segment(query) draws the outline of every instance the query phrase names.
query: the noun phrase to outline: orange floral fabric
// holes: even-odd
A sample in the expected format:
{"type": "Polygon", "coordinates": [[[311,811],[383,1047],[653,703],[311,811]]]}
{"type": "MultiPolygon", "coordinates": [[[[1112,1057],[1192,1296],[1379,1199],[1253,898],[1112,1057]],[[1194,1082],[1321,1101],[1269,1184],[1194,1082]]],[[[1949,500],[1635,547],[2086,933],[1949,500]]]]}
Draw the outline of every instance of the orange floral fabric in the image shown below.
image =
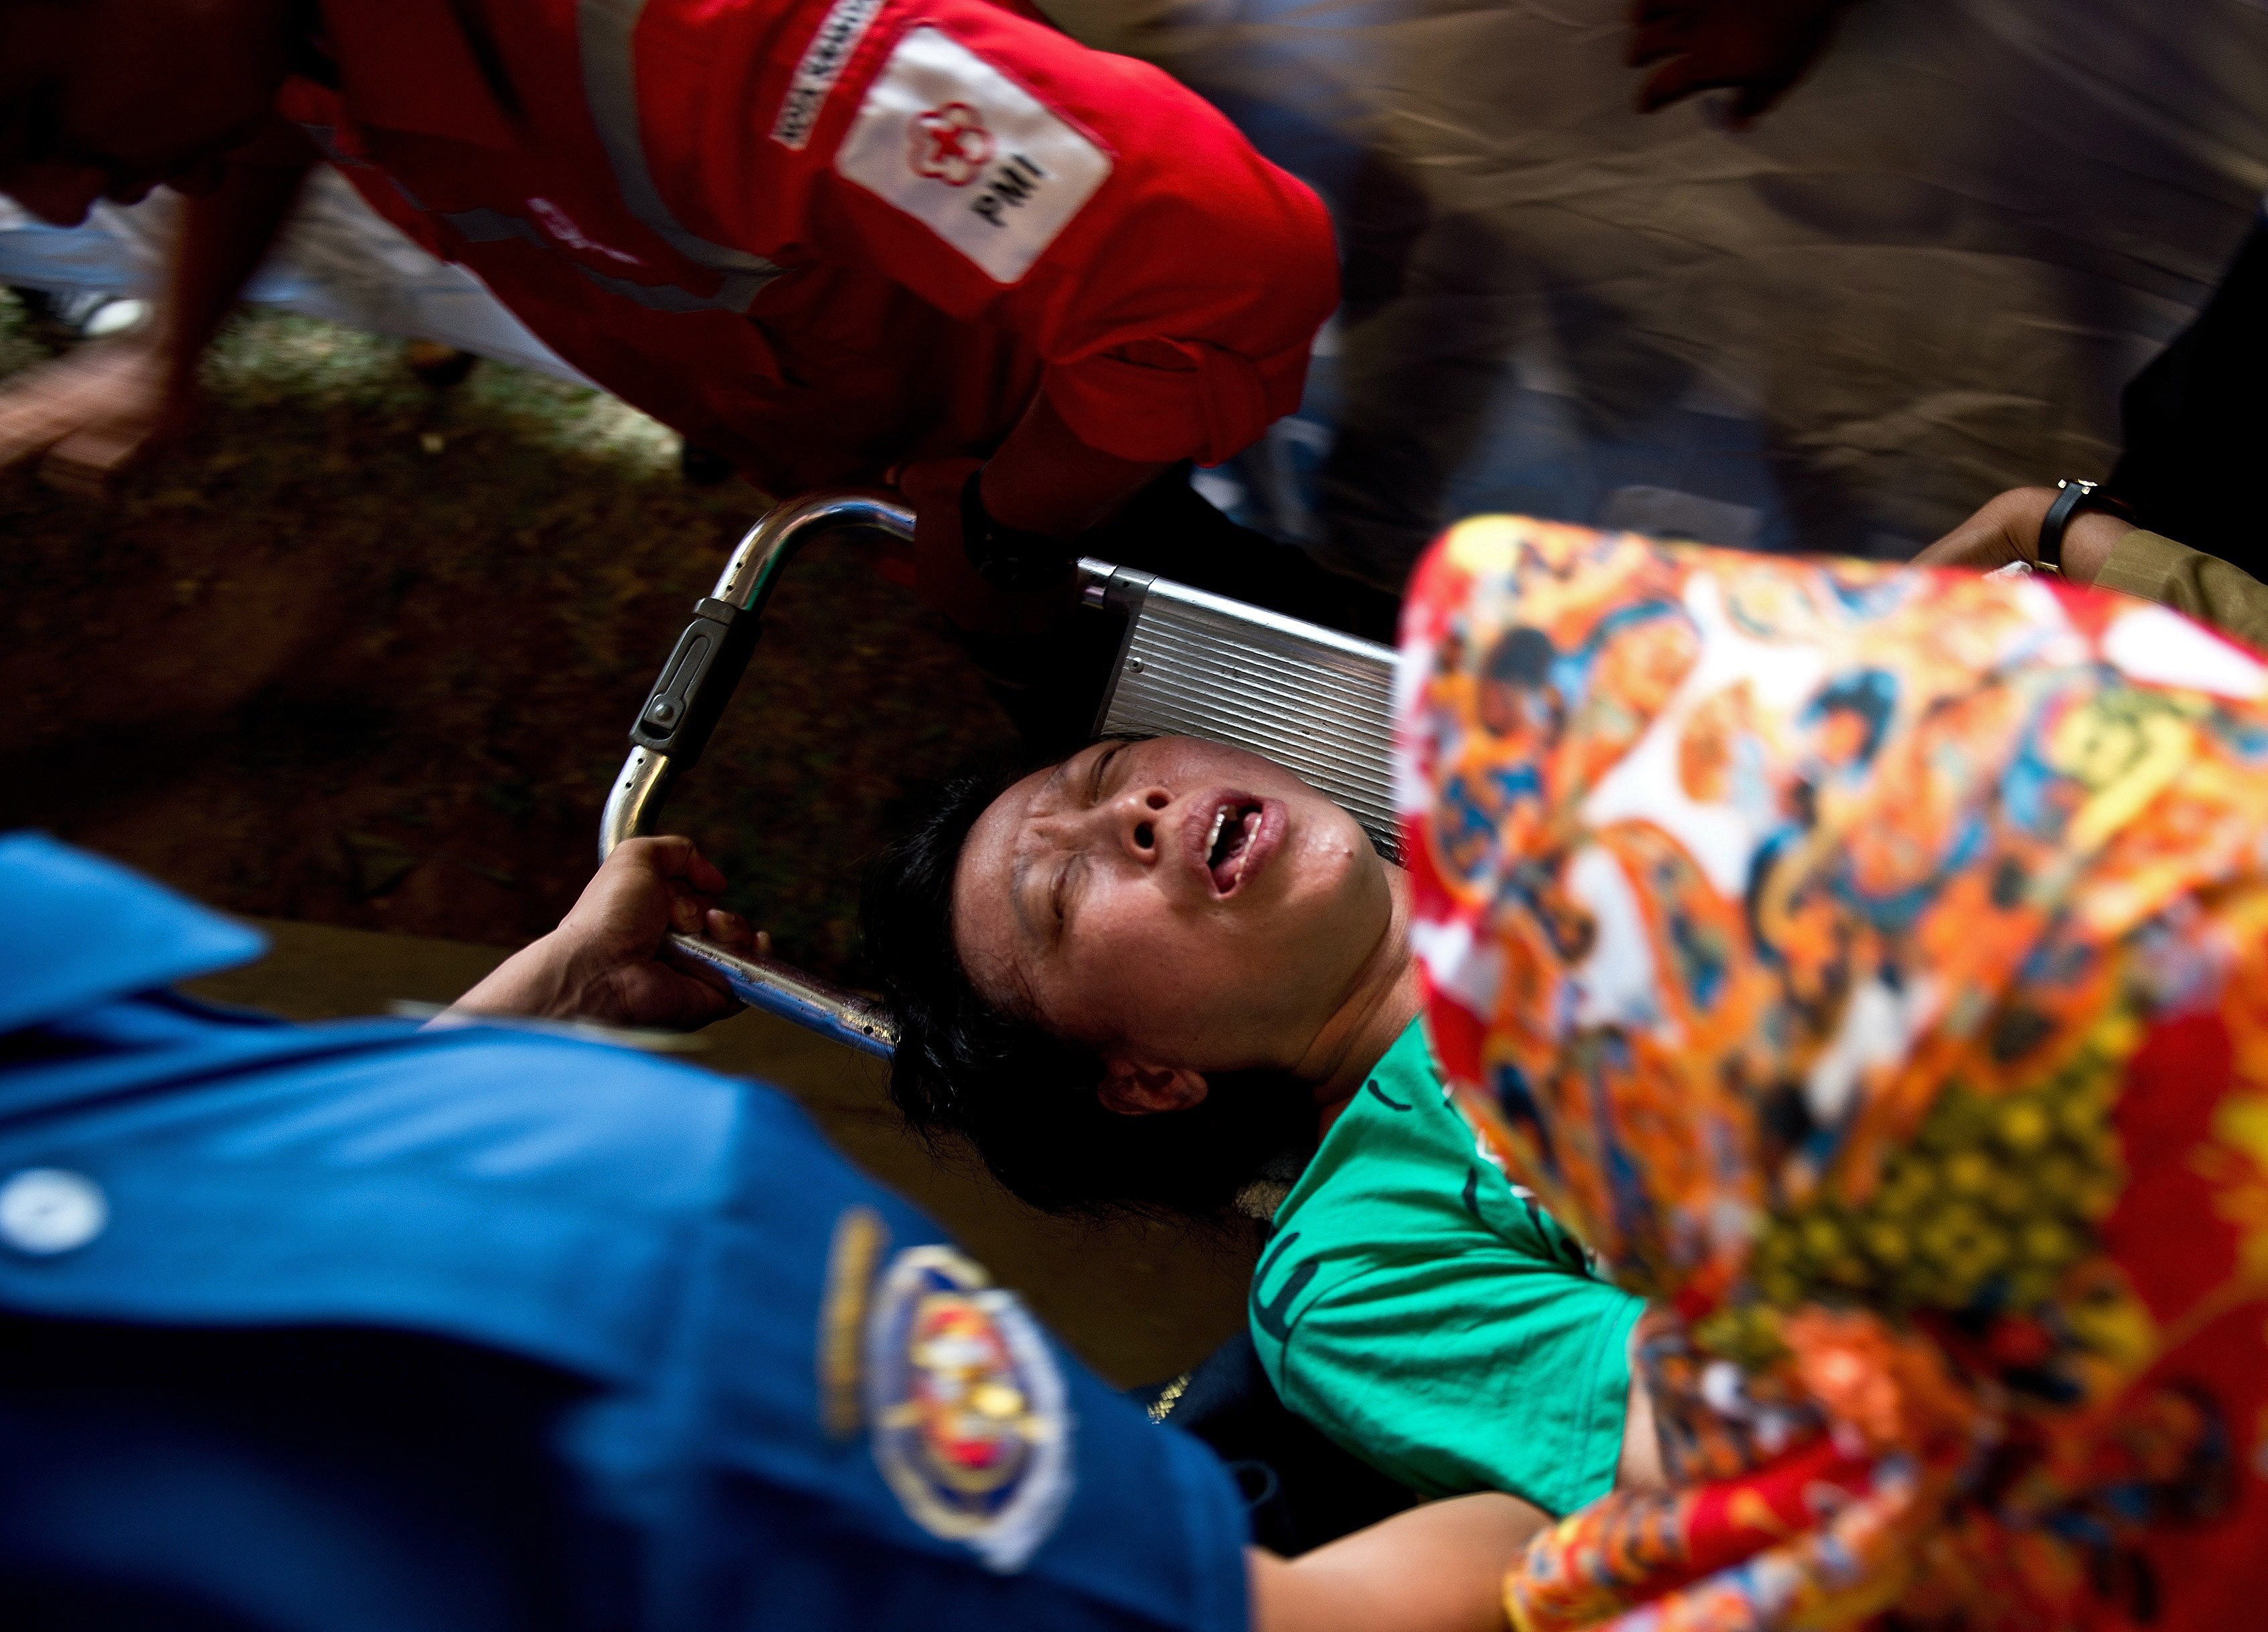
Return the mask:
{"type": "Polygon", "coordinates": [[[1400,782],[1434,1047],[1486,1149],[1627,1286],[1661,1301],[1641,1350],[1680,1493],[1670,1499],[1614,1496],[1545,1533],[1507,1596],[1527,1632],[1600,1624],[1690,1629],[1897,1623],[1976,1628],[2242,1625],[2268,1599],[2268,669],[2167,610],[2056,583],[1745,555],[1500,517],[1454,528],[1420,564],[1405,615],[1400,782]]]}

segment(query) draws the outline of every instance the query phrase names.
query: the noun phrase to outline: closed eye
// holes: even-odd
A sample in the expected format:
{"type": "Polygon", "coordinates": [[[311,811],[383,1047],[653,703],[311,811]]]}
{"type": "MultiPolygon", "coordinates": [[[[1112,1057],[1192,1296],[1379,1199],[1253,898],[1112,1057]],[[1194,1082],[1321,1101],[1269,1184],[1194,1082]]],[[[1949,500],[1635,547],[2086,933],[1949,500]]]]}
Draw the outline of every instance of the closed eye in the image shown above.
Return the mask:
{"type": "Polygon", "coordinates": [[[1054,937],[1059,944],[1068,929],[1071,908],[1078,905],[1089,860],[1083,854],[1069,857],[1056,874],[1050,886],[1050,902],[1054,915],[1054,937]]]}
{"type": "Polygon", "coordinates": [[[1123,741],[1112,744],[1103,754],[1097,756],[1092,775],[1088,800],[1090,805],[1099,803],[1102,796],[1104,780],[1108,768],[1118,755],[1128,745],[1123,741]]]}
{"type": "MultiPolygon", "coordinates": [[[[1084,863],[1085,856],[1075,856],[1066,859],[1055,871],[1049,885],[1049,903],[1052,922],[1051,938],[1059,941],[1067,925],[1069,907],[1074,882],[1073,871],[1084,863]]],[[[1107,775],[1120,754],[1131,744],[1116,740],[1094,755],[1086,791],[1086,802],[1090,807],[1099,804],[1103,797],[1107,775]]]]}

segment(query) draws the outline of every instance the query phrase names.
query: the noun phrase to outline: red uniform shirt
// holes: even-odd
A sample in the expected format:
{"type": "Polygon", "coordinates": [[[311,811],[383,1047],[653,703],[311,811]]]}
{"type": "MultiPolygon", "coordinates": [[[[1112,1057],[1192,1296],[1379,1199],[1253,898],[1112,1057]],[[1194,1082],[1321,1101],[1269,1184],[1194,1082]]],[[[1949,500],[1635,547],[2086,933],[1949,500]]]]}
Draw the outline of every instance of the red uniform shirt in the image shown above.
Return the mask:
{"type": "Polygon", "coordinates": [[[1128,459],[1226,459],[1297,405],[1311,337],[1336,298],[1334,246],[1326,212],[1307,187],[1262,159],[1218,112],[1152,68],[1083,48],[1042,22],[983,0],[323,0],[338,88],[292,79],[280,101],[380,211],[436,252],[472,268],[520,319],[577,368],[703,445],[729,455],[770,492],[874,479],[905,458],[989,453],[1041,388],[1085,442],[1128,459]]]}

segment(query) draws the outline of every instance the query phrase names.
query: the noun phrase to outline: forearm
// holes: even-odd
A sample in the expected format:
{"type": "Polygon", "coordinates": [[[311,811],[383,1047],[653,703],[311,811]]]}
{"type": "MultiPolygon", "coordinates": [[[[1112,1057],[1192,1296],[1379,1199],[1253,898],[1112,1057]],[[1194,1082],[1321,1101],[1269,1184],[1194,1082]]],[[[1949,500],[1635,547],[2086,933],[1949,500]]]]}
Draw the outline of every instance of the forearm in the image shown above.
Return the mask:
{"type": "Polygon", "coordinates": [[[1547,1518],[1539,1510],[1506,1495],[1485,1493],[1426,1503],[1289,1562],[1256,1549],[1248,1551],[1254,1632],[1498,1632],[1503,1626],[1502,1578],[1547,1518]]]}
{"type": "MultiPolygon", "coordinates": [[[[1918,554],[1914,564],[1925,567],[1952,567],[1989,571],[2018,562],[2037,566],[2039,537],[2045,518],[2058,495],[2053,488],[2032,487],[2007,490],[1993,497],[1964,522],[1918,554]]],[[[2067,581],[2082,585],[2093,584],[2119,540],[2132,531],[2132,523],[2102,510],[2083,509],[2071,518],[2064,533],[2060,551],[2060,570],[2067,581]]]]}
{"type": "Polygon", "coordinates": [[[556,934],[540,938],[507,959],[452,1003],[450,1013],[459,1016],[489,1015],[492,1016],[551,1017],[573,1012],[571,954],[559,945],[556,934]]]}
{"type": "Polygon", "coordinates": [[[2262,651],[2268,651],[2268,586],[2229,562],[2141,529],[2126,530],[2113,545],[2094,579],[2101,586],[2157,602],[2228,633],[2262,651]]]}
{"type": "Polygon", "coordinates": [[[763,953],[769,944],[741,920],[713,904],[725,880],[684,838],[663,836],[631,839],[615,849],[559,927],[508,959],[451,1006],[452,1018],[482,1015],[595,1021],[615,1026],[674,1028],[706,1025],[738,1006],[714,972],[681,967],[673,961],[665,939],[669,931],[705,937],[728,952],[763,953]]]}
{"type": "Polygon", "coordinates": [[[1648,1386],[1640,1361],[1641,1326],[1633,1327],[1630,1342],[1631,1381],[1626,1400],[1624,1437],[1615,1479],[1616,1490],[1660,1489],[1667,1482],[1656,1422],[1652,1390],[1648,1386]]]}
{"type": "Polygon", "coordinates": [[[210,194],[188,199],[174,253],[168,298],[162,314],[173,386],[178,393],[193,386],[198,361],[287,222],[313,160],[296,165],[269,163],[231,165],[222,186],[210,194]]]}
{"type": "Polygon", "coordinates": [[[1041,392],[983,469],[979,488],[987,512],[1005,526],[1067,540],[1108,520],[1126,500],[1169,467],[1169,463],[1129,460],[1094,448],[1083,442],[1041,392]]]}

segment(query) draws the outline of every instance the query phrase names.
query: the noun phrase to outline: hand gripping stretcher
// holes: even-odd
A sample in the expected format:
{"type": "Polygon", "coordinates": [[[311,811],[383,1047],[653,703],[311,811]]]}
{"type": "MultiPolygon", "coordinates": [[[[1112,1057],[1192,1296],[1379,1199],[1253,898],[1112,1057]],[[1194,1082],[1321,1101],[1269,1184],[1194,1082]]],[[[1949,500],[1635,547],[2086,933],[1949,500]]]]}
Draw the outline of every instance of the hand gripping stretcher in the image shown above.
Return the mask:
{"type": "MultiPolygon", "coordinates": [[[[1113,679],[1100,709],[1095,734],[1192,735],[1219,739],[1261,754],[1295,773],[1355,815],[1382,854],[1395,859],[1398,843],[1391,780],[1393,651],[1388,648],[1108,562],[1082,558],[1076,570],[1082,606],[1127,620],[1113,679]]],[[[710,594],[697,603],[630,733],[632,748],[604,806],[599,847],[601,862],[622,840],[652,832],[674,777],[693,768],[745,670],[777,577],[805,544],[827,533],[865,528],[911,541],[914,513],[891,495],[850,491],[814,494],[776,504],[743,537],[710,594]]],[[[889,1055],[897,1035],[891,1018],[877,1003],[812,977],[774,958],[741,958],[696,937],[670,934],[672,953],[718,970],[743,1002],[873,1054],[889,1055]]]]}

